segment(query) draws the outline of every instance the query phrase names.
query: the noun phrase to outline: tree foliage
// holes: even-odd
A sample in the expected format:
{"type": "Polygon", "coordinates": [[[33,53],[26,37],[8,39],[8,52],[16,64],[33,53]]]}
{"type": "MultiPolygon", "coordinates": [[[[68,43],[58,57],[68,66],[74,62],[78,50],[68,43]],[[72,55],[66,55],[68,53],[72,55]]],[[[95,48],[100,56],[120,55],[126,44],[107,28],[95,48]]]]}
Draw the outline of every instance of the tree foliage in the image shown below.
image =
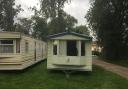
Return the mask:
{"type": "Polygon", "coordinates": [[[16,23],[15,26],[15,31],[23,33],[27,35],[33,34],[32,33],[33,23],[32,19],[24,18],[20,18],[19,21],[19,23],[16,23]]]}
{"type": "Polygon", "coordinates": [[[68,2],[68,0],[40,0],[41,6],[41,12],[44,17],[47,18],[53,19],[60,16],[62,10],[64,6],[65,2],[68,2]]]}
{"type": "Polygon", "coordinates": [[[45,39],[48,34],[47,22],[46,21],[44,18],[37,16],[33,16],[32,19],[34,21],[33,24],[33,30],[32,35],[37,38],[44,39],[45,39]]]}
{"type": "Polygon", "coordinates": [[[62,10],[62,15],[59,17],[57,17],[49,22],[48,25],[49,30],[50,34],[62,32],[64,32],[66,28],[69,28],[67,29],[72,30],[74,25],[77,23],[77,19],[76,19],[72,16],[63,11],[62,10]]]}
{"type": "Polygon", "coordinates": [[[5,31],[14,31],[14,18],[21,9],[21,8],[20,4],[19,6],[16,6],[16,8],[14,8],[15,4],[15,0],[0,0],[0,28],[5,31]]]}
{"type": "Polygon", "coordinates": [[[96,32],[97,36],[98,36],[98,40],[100,44],[103,48],[103,53],[105,58],[110,59],[117,59],[128,58],[127,54],[128,50],[128,29],[128,1],[126,0],[91,0],[91,7],[88,12],[86,16],[87,20],[89,24],[89,25],[94,32],[96,32]]]}
{"type": "Polygon", "coordinates": [[[91,34],[90,33],[86,25],[79,25],[81,26],[76,26],[74,29],[75,32],[87,35],[91,34]]]}
{"type": "Polygon", "coordinates": [[[40,10],[42,17],[43,17],[47,20],[45,21],[48,21],[48,34],[51,34],[65,31],[66,28],[72,29],[73,27],[77,22],[77,21],[74,17],[70,15],[65,12],[64,12],[63,8],[65,3],[70,1],[68,0],[40,0],[41,4],[41,10],[40,10]]]}

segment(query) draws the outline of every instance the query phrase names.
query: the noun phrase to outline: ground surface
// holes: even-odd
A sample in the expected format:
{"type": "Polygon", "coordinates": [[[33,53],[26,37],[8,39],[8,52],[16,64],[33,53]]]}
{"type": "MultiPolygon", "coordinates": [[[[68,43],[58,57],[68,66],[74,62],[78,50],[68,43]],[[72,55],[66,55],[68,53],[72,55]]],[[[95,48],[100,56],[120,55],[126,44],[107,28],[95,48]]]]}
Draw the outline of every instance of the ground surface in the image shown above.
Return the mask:
{"type": "Polygon", "coordinates": [[[128,79],[128,68],[126,67],[121,66],[114,64],[106,62],[105,61],[94,58],[93,60],[93,64],[94,64],[103,68],[107,70],[117,74],[123,77],[128,79]]]}
{"type": "Polygon", "coordinates": [[[23,71],[17,72],[18,71],[8,72],[0,71],[0,89],[127,89],[128,81],[124,78],[112,73],[105,70],[99,67],[95,66],[93,66],[93,72],[90,73],[86,72],[78,72],[71,75],[70,78],[66,78],[63,72],[53,72],[47,71],[46,66],[46,62],[42,62],[34,66],[23,71]]]}
{"type": "Polygon", "coordinates": [[[104,61],[114,64],[120,65],[121,66],[128,67],[128,60],[105,60],[104,58],[104,61]]]}

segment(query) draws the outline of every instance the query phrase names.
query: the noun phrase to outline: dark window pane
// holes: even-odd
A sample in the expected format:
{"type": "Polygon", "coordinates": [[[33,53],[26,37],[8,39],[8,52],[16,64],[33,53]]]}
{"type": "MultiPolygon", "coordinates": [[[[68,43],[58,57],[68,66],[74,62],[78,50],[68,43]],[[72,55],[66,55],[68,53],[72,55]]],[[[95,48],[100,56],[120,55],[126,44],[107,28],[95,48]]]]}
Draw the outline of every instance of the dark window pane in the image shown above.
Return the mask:
{"type": "Polygon", "coordinates": [[[25,42],[25,52],[28,53],[29,46],[27,45],[29,45],[28,42],[25,42]]]}
{"type": "Polygon", "coordinates": [[[53,55],[57,55],[57,45],[53,45],[53,55]]]}
{"type": "Polygon", "coordinates": [[[67,56],[78,56],[77,43],[77,42],[73,40],[69,40],[68,42],[67,40],[67,56]]]}
{"type": "Polygon", "coordinates": [[[0,45],[0,53],[13,53],[14,52],[13,47],[13,45],[0,45]]]}
{"type": "Polygon", "coordinates": [[[14,52],[13,41],[14,40],[0,40],[0,53],[13,53],[14,52]],[[9,44],[9,45],[8,46],[8,44],[9,44]]]}
{"type": "Polygon", "coordinates": [[[13,44],[13,40],[0,40],[0,44],[13,44]]]}
{"type": "Polygon", "coordinates": [[[81,41],[81,56],[85,56],[85,41],[81,41]]]}

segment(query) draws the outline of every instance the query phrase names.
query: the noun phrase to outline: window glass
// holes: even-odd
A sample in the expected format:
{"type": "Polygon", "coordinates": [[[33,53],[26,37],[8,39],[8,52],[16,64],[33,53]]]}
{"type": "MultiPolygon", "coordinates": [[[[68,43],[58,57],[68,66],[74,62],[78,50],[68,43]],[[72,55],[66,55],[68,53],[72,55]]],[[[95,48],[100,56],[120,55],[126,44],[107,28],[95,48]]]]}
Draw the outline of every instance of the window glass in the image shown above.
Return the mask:
{"type": "Polygon", "coordinates": [[[14,49],[13,40],[0,40],[0,53],[13,53],[14,51],[14,49]]]}
{"type": "Polygon", "coordinates": [[[57,55],[57,45],[53,45],[53,55],[57,55]]]}
{"type": "Polygon", "coordinates": [[[78,56],[77,41],[73,40],[68,40],[67,43],[67,56],[78,56]]]}
{"type": "Polygon", "coordinates": [[[85,41],[81,41],[81,56],[85,56],[85,41]]]}
{"type": "Polygon", "coordinates": [[[13,40],[0,40],[0,44],[13,44],[13,40]]]}

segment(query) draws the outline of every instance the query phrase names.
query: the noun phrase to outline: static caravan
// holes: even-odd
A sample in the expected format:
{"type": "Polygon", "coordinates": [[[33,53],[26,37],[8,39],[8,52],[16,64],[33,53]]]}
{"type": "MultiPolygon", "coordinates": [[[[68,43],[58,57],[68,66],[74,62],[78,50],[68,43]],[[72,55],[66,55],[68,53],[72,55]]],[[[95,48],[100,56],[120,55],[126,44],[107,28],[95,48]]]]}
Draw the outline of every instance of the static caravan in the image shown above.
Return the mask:
{"type": "Polygon", "coordinates": [[[92,38],[88,36],[82,34],[74,33],[76,32],[71,32],[67,31],[69,32],[65,32],[52,35],[49,35],[47,41],[48,46],[47,61],[47,69],[60,70],[70,70],[87,71],[92,71],[92,61],[91,46],[92,38]]]}
{"type": "Polygon", "coordinates": [[[46,43],[44,42],[30,37],[22,34],[18,32],[0,32],[0,70],[21,70],[26,68],[46,58],[46,43]]]}

